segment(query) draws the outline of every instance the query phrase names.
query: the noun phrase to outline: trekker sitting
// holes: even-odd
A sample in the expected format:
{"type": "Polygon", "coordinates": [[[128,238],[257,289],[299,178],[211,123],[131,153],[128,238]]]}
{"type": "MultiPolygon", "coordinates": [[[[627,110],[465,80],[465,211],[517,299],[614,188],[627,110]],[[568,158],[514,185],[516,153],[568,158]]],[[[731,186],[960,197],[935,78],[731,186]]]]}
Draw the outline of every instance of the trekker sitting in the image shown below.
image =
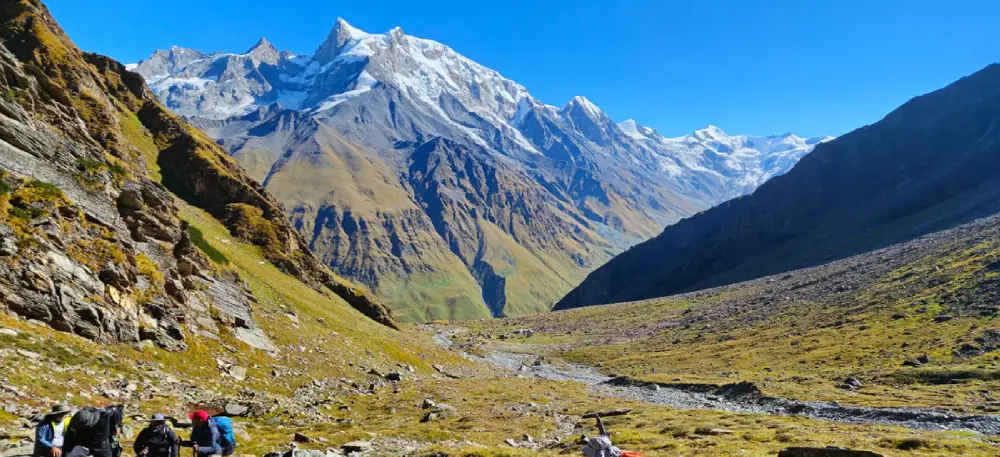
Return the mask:
{"type": "Polygon", "coordinates": [[[179,441],[174,431],[166,422],[166,418],[163,414],[157,413],[151,417],[149,425],[140,432],[135,441],[133,446],[136,456],[143,457],[178,457],[179,453],[179,441]]]}
{"type": "Polygon", "coordinates": [[[71,408],[65,404],[57,404],[43,418],[36,428],[34,451],[33,457],[62,457],[65,432],[71,418],[71,408]]]}
{"type": "Polygon", "coordinates": [[[189,415],[193,425],[191,435],[192,446],[198,456],[201,457],[222,456],[224,451],[219,443],[220,437],[214,418],[210,418],[206,411],[200,410],[189,415]]]}

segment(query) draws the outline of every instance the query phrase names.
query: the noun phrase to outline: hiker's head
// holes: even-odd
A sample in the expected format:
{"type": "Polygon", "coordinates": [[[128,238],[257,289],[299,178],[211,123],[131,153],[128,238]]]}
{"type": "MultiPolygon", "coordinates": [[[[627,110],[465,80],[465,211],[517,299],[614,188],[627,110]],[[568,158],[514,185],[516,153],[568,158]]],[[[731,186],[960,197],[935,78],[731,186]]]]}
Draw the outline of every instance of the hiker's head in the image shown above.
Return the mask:
{"type": "Polygon", "coordinates": [[[53,406],[51,411],[45,415],[45,418],[50,421],[61,421],[73,411],[68,405],[64,404],[58,404],[53,406]]]}
{"type": "Polygon", "coordinates": [[[200,410],[190,414],[189,417],[192,421],[194,425],[199,425],[208,421],[208,414],[205,410],[200,410]]]}
{"type": "Polygon", "coordinates": [[[162,425],[166,422],[166,418],[164,414],[160,413],[157,413],[151,416],[150,423],[151,426],[156,427],[162,425]]]}

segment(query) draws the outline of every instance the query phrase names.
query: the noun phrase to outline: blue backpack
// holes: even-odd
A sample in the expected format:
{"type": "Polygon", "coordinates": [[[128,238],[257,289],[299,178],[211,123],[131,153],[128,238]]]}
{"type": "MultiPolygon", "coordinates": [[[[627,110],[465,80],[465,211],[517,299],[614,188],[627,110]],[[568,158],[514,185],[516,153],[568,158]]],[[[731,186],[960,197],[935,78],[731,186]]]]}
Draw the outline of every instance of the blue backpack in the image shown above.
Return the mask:
{"type": "Polygon", "coordinates": [[[220,436],[219,445],[226,447],[236,444],[235,436],[231,419],[229,417],[221,416],[213,417],[216,428],[220,436]]]}

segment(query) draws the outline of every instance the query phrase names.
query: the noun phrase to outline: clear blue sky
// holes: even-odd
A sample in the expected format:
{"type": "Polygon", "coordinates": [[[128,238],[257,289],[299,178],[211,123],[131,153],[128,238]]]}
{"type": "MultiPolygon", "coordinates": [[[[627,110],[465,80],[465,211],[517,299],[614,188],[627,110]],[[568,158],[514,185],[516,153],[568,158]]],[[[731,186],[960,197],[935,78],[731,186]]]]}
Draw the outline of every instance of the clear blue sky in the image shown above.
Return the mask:
{"type": "Polygon", "coordinates": [[[712,123],[731,133],[764,134],[794,132],[803,135],[840,134],[874,121],[913,96],[933,90],[1000,59],[1000,2],[993,0],[930,1],[924,0],[771,0],[741,1],[657,0],[566,0],[479,2],[463,0],[387,0],[365,1],[300,0],[47,0],[50,9],[79,47],[130,63],[146,57],[155,49],[177,45],[207,51],[242,52],[263,35],[280,48],[308,54],[324,39],[338,15],[367,32],[383,32],[397,25],[411,35],[437,40],[525,85],[537,98],[560,107],[574,95],[585,95],[618,121],[631,117],[668,135],[679,135],[712,123]]]}

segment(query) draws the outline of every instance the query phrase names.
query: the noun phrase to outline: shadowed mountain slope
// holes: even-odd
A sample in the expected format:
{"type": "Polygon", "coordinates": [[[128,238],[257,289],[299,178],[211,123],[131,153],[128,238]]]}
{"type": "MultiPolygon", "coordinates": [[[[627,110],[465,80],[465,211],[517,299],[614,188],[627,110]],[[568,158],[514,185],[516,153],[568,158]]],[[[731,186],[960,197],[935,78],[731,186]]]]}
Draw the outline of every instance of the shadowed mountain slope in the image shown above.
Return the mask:
{"type": "Polygon", "coordinates": [[[658,237],[630,249],[591,274],[587,280],[560,301],[556,309],[649,298],[707,286],[729,283],[815,264],[905,240],[1000,210],[1000,177],[996,172],[1000,159],[1000,66],[992,65],[942,89],[911,100],[876,123],[820,145],[788,173],[770,181],[749,196],[735,199],[666,228],[658,237]]]}

